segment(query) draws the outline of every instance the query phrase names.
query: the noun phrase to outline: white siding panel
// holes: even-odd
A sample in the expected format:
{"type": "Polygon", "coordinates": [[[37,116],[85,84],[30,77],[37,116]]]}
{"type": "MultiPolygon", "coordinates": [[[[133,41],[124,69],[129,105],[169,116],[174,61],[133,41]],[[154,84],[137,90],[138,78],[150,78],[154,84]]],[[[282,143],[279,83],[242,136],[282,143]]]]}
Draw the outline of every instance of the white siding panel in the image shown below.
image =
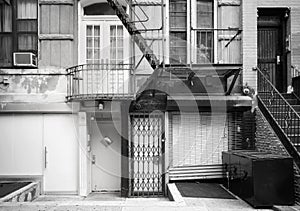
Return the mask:
{"type": "Polygon", "coordinates": [[[42,175],[43,162],[42,141],[43,138],[42,133],[43,124],[43,119],[42,115],[33,115],[35,114],[27,115],[16,115],[11,114],[7,115],[0,115],[0,132],[1,136],[0,141],[0,175],[9,175],[13,176],[24,175],[42,175]]]}

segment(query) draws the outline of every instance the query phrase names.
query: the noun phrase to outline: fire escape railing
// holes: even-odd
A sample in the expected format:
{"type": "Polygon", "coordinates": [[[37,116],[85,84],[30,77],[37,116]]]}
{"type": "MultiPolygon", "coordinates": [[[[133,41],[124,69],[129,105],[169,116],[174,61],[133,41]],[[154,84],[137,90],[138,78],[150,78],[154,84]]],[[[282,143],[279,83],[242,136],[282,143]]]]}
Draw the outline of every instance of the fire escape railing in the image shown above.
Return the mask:
{"type": "MultiPolygon", "coordinates": [[[[149,31],[153,31],[159,30],[163,28],[163,26],[159,29],[148,29],[145,24],[149,19],[149,18],[143,9],[140,5],[139,1],[133,0],[125,0],[126,3],[129,9],[129,13],[127,13],[120,1],[116,0],[107,0],[108,4],[115,10],[116,14],[119,18],[129,33],[132,37],[134,42],[139,48],[143,54],[141,60],[145,58],[153,69],[154,71],[153,73],[142,86],[141,85],[137,91],[138,95],[144,91],[153,80],[157,79],[162,72],[162,67],[164,64],[160,61],[151,48],[152,43],[149,43],[147,38],[142,35],[149,31]],[[138,13],[134,10],[137,8],[141,11],[140,12],[144,17],[144,19],[139,17],[138,13]]],[[[162,12],[163,15],[163,3],[161,3],[162,12]]],[[[148,1],[145,5],[151,5],[148,1]]],[[[157,5],[156,3],[151,6],[157,5]]],[[[138,62],[137,66],[141,63],[138,62]]],[[[134,66],[134,71],[136,68],[134,66]]],[[[135,70],[134,73],[135,75],[135,70]]]]}
{"type": "MultiPolygon", "coordinates": [[[[134,41],[143,53],[145,56],[151,67],[155,70],[156,70],[160,62],[149,45],[145,39],[141,34],[141,32],[137,27],[134,20],[129,16],[121,3],[117,0],[107,0],[108,4],[116,11],[116,14],[119,18],[128,31],[130,35],[132,35],[134,41]]],[[[139,20],[138,19],[139,23],[143,23],[143,21],[139,20]]],[[[130,5],[128,1],[125,2],[129,5],[130,5]]],[[[132,11],[132,7],[130,6],[131,11],[132,11]]],[[[147,20],[147,15],[146,18],[147,20]]]]}
{"type": "Polygon", "coordinates": [[[103,63],[99,64],[87,64],[74,66],[67,69],[67,100],[88,99],[114,99],[133,98],[136,91],[134,85],[135,84],[131,82],[132,78],[130,76],[132,68],[132,64],[112,64],[103,63]]]}
{"type": "Polygon", "coordinates": [[[257,67],[258,87],[258,99],[259,107],[267,119],[277,135],[289,153],[294,159],[298,167],[300,167],[300,155],[296,147],[300,146],[300,135],[298,133],[300,126],[300,116],[298,113],[287,101],[270,81],[267,75],[261,70],[257,67]]]}

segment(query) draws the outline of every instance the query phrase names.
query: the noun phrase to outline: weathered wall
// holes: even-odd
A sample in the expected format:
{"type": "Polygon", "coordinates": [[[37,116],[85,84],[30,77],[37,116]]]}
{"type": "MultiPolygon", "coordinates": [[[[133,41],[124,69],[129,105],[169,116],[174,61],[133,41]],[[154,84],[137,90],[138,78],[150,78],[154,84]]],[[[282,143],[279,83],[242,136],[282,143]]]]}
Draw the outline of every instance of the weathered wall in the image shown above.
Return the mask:
{"type": "Polygon", "coordinates": [[[8,80],[9,85],[0,84],[0,103],[13,102],[31,102],[38,103],[47,102],[64,103],[65,99],[67,86],[66,77],[64,76],[66,68],[77,64],[77,4],[76,0],[65,0],[61,1],[53,0],[39,0],[39,15],[38,22],[39,26],[38,61],[38,69],[30,69],[26,68],[22,69],[8,69],[0,68],[0,82],[4,78],[8,80]],[[37,75],[41,73],[42,75],[37,75]]]}
{"type": "MultiPolygon", "coordinates": [[[[272,129],[270,125],[261,112],[261,111],[257,110],[256,113],[256,146],[257,150],[265,152],[270,152],[276,154],[285,155],[289,155],[282,143],[281,144],[280,140],[272,129]]],[[[294,176],[295,192],[296,202],[300,203],[300,171],[296,167],[294,163],[295,168],[294,169],[294,176]]]]}

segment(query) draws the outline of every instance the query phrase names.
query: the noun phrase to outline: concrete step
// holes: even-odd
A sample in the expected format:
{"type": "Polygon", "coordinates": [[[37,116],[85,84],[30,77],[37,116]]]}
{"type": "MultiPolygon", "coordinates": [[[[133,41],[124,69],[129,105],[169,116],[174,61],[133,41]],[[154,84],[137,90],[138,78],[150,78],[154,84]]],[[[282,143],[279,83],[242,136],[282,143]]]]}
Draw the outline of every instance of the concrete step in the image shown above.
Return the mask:
{"type": "MultiPolygon", "coordinates": [[[[287,105],[282,104],[278,104],[268,105],[267,103],[267,108],[272,112],[283,112],[287,111],[285,109],[287,105]]],[[[296,112],[300,113],[300,105],[291,105],[296,112]]]]}
{"type": "Polygon", "coordinates": [[[288,134],[292,134],[297,133],[295,134],[300,134],[300,124],[299,126],[295,126],[283,127],[281,128],[288,134]]]}
{"type": "Polygon", "coordinates": [[[282,96],[286,99],[297,99],[295,95],[291,93],[292,94],[285,93],[281,93],[282,96]]]}
{"type": "Polygon", "coordinates": [[[298,99],[286,99],[287,102],[291,105],[299,105],[300,104],[298,99]]]}

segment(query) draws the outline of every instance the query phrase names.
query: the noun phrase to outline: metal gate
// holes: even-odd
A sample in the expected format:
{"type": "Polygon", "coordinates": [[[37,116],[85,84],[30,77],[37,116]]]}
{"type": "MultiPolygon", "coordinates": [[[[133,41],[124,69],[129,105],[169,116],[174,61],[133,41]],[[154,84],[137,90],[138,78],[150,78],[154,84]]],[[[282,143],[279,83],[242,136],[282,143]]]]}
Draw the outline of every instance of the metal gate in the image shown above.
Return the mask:
{"type": "Polygon", "coordinates": [[[130,162],[130,192],[131,196],[146,197],[152,197],[163,196],[165,191],[164,182],[164,134],[164,117],[162,113],[142,113],[138,114],[131,114],[131,137],[130,148],[129,148],[131,157],[130,162]]]}

